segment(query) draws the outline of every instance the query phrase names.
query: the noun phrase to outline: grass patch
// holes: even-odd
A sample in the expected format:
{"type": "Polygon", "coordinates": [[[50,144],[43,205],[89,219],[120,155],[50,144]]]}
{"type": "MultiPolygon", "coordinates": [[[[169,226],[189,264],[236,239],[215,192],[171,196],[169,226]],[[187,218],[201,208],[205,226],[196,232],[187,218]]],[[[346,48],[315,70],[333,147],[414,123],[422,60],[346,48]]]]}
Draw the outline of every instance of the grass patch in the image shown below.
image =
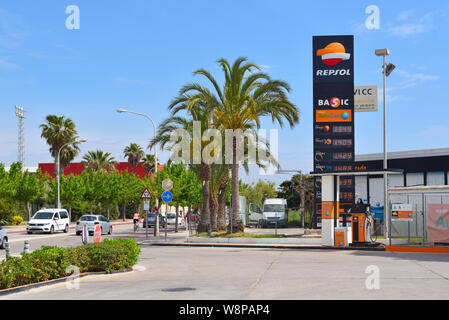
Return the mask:
{"type": "Polygon", "coordinates": [[[283,235],[258,234],[254,234],[242,232],[235,233],[229,234],[227,232],[223,232],[213,233],[209,236],[207,232],[205,232],[201,233],[195,234],[196,237],[200,237],[219,238],[287,238],[287,236],[283,235]]]}
{"type": "MultiPolygon", "coordinates": [[[[290,209],[288,215],[288,224],[294,226],[300,226],[301,224],[301,215],[302,217],[300,210],[294,210],[290,209]]],[[[306,225],[310,223],[312,218],[312,214],[310,212],[306,211],[305,214],[305,223],[306,225]]]]}

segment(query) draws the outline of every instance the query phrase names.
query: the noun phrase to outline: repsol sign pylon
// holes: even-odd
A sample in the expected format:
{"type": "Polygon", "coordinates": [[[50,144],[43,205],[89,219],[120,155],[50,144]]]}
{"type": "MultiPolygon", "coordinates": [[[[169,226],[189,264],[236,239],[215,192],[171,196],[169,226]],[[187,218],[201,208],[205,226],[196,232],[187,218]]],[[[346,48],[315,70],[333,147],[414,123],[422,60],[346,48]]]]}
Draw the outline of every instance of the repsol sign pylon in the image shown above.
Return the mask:
{"type": "MultiPolygon", "coordinates": [[[[314,163],[314,172],[341,172],[354,170],[354,48],[354,40],[352,35],[346,36],[313,36],[313,93],[314,163]]],[[[339,211],[345,211],[351,207],[354,201],[355,182],[353,177],[342,176],[340,180],[339,211]]],[[[318,176],[314,182],[315,193],[314,200],[315,227],[321,227],[321,180],[318,176]]]]}

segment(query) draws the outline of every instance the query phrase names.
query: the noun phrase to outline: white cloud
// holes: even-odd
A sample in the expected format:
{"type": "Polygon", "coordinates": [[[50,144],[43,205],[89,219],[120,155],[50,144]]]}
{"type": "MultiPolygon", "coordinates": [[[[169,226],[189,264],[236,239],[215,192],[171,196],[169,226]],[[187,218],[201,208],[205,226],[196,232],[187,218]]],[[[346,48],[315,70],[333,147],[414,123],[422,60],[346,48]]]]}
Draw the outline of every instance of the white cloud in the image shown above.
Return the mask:
{"type": "Polygon", "coordinates": [[[427,74],[420,72],[413,73],[402,70],[400,69],[396,71],[404,80],[401,82],[399,84],[395,89],[404,89],[414,87],[425,82],[438,80],[441,76],[427,74]]]}
{"type": "Polygon", "coordinates": [[[438,29],[437,24],[438,19],[442,17],[447,15],[447,8],[443,8],[443,9],[436,11],[429,12],[424,15],[420,17],[416,17],[413,11],[409,10],[402,12],[396,17],[395,22],[398,24],[390,24],[387,30],[391,35],[404,38],[408,38],[416,36],[420,34],[430,32],[438,29]]]}
{"type": "Polygon", "coordinates": [[[404,11],[398,14],[396,18],[396,21],[400,22],[403,21],[407,20],[412,14],[413,14],[414,10],[407,10],[405,11],[404,11]]]}
{"type": "Polygon", "coordinates": [[[22,25],[21,27],[20,23],[21,18],[4,10],[0,9],[0,47],[11,50],[11,49],[15,49],[19,48],[22,44],[27,34],[23,31],[22,25]]]}
{"type": "Polygon", "coordinates": [[[0,59],[0,69],[23,69],[22,67],[14,63],[6,61],[5,59],[0,59]]]}

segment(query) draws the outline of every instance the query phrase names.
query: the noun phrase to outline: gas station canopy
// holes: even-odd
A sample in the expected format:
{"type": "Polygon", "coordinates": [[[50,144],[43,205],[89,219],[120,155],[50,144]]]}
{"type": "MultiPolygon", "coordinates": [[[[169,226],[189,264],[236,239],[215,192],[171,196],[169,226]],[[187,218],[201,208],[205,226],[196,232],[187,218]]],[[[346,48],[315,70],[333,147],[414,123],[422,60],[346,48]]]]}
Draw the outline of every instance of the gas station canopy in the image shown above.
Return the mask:
{"type": "Polygon", "coordinates": [[[402,174],[404,170],[400,169],[388,169],[386,170],[378,170],[356,171],[334,172],[310,172],[311,177],[312,176],[356,176],[363,175],[361,176],[372,175],[381,175],[388,174],[386,175],[398,174],[402,174]]]}

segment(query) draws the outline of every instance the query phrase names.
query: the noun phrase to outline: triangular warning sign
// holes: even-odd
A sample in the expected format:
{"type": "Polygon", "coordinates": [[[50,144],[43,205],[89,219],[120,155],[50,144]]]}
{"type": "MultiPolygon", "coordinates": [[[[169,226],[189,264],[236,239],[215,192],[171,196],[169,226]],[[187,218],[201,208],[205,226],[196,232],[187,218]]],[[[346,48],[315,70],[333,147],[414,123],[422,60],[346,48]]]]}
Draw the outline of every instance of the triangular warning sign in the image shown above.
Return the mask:
{"type": "Polygon", "coordinates": [[[152,196],[147,188],[146,187],[140,198],[141,199],[152,199],[152,196]]]}

